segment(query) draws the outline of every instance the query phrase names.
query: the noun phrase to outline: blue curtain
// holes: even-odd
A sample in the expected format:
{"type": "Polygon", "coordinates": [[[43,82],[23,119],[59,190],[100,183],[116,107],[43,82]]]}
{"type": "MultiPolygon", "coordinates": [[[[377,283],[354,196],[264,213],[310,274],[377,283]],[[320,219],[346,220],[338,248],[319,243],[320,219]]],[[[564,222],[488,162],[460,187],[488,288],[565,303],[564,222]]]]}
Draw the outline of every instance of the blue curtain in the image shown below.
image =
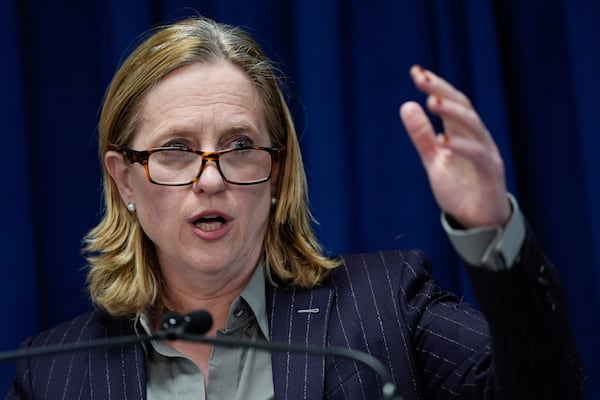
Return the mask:
{"type": "MultiPolygon", "coordinates": [[[[253,2],[232,0],[116,0],[78,1],[7,0],[0,4],[0,136],[0,182],[4,188],[0,200],[0,250],[2,257],[0,287],[0,350],[14,349],[27,336],[90,308],[85,289],[85,262],[80,253],[82,236],[98,222],[102,207],[96,126],[103,93],[119,62],[129,53],[136,38],[153,25],[197,13],[247,28],[285,72],[290,105],[297,121],[307,169],[313,213],[321,224],[314,226],[328,253],[369,251],[397,248],[421,248],[430,255],[440,284],[473,302],[471,289],[439,223],[439,214],[418,158],[398,118],[398,106],[407,99],[424,100],[409,81],[408,69],[414,62],[438,72],[470,96],[496,140],[506,161],[509,189],[513,191],[564,281],[573,329],[587,375],[588,399],[600,398],[600,351],[598,341],[600,298],[600,137],[596,121],[600,107],[600,3],[575,0],[367,0],[258,0],[253,2]]],[[[0,365],[0,388],[7,388],[15,365],[8,363],[0,365]]]]}

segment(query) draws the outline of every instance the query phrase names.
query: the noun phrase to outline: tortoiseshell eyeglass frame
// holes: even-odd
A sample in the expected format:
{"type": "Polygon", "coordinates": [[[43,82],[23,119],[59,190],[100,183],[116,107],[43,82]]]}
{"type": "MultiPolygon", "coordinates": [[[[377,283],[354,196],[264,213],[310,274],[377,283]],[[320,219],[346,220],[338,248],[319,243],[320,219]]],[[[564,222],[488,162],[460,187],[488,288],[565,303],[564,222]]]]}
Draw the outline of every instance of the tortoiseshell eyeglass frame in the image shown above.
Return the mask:
{"type": "Polygon", "coordinates": [[[199,180],[201,174],[207,162],[214,161],[221,176],[225,182],[238,185],[250,185],[262,183],[268,181],[271,177],[274,171],[275,165],[279,159],[280,149],[271,147],[253,146],[248,146],[244,147],[226,149],[214,152],[205,152],[189,148],[173,147],[162,147],[139,151],[123,147],[116,150],[121,153],[132,163],[139,163],[144,167],[147,179],[154,184],[164,186],[183,186],[192,184],[199,180]],[[157,152],[165,151],[168,150],[175,150],[197,154],[202,158],[202,163],[197,175],[194,179],[180,183],[167,183],[154,181],[150,175],[148,162],[150,155],[157,152]],[[222,172],[219,160],[221,155],[232,152],[246,150],[260,150],[269,153],[271,160],[271,166],[268,177],[248,182],[238,182],[229,180],[222,172]]]}

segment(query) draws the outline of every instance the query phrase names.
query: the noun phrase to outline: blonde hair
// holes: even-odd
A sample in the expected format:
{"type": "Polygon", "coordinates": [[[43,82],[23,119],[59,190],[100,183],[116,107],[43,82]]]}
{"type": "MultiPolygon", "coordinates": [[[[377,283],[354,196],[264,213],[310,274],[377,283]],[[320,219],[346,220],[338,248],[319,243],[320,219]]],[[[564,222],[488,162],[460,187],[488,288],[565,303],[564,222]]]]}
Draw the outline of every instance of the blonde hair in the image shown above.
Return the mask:
{"type": "MultiPolygon", "coordinates": [[[[200,17],[183,20],[155,29],[130,55],[116,73],[106,93],[99,123],[99,152],[102,159],[106,152],[127,145],[131,140],[138,122],[142,101],[149,91],[168,73],[190,63],[224,60],[241,68],[257,88],[262,98],[272,145],[281,149],[278,165],[277,203],[271,213],[268,229],[263,244],[268,276],[272,282],[277,280],[296,286],[309,288],[320,284],[331,269],[339,265],[339,260],[325,257],[311,227],[312,218],[308,206],[306,178],[295,128],[272,64],[261,51],[257,43],[244,30],[200,17]]],[[[103,170],[105,209],[100,223],[86,235],[84,251],[90,266],[87,279],[92,301],[115,317],[135,317],[149,309],[161,310],[165,307],[164,289],[153,244],[142,230],[135,216],[126,209],[115,184],[104,165],[103,170]]]]}

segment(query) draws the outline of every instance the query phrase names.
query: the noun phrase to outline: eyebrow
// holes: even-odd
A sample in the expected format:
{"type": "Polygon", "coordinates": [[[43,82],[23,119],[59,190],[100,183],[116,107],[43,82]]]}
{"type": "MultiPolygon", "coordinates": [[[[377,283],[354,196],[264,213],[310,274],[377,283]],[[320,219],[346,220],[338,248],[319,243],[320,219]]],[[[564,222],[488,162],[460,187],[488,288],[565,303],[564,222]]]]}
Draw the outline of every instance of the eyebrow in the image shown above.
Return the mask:
{"type": "MultiPolygon", "coordinates": [[[[159,132],[157,135],[146,142],[148,146],[154,147],[161,146],[166,142],[173,139],[180,138],[193,144],[202,132],[180,127],[175,127],[174,129],[170,129],[159,132]]],[[[250,138],[254,140],[258,140],[261,132],[256,125],[241,123],[226,128],[218,133],[215,138],[218,145],[223,139],[240,134],[245,134],[250,138]]],[[[267,131],[266,139],[270,141],[270,137],[267,131]]]]}

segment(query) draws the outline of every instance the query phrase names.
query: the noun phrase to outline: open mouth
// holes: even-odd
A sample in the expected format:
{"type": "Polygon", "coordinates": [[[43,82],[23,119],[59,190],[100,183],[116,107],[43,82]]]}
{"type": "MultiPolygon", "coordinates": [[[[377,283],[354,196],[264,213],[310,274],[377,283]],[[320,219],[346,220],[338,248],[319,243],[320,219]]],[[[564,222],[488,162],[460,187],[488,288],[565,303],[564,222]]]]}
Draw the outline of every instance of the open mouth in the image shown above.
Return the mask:
{"type": "Polygon", "coordinates": [[[208,232],[216,231],[217,230],[224,225],[228,221],[224,217],[215,215],[217,216],[204,216],[197,219],[193,223],[196,227],[203,231],[208,232]]]}

